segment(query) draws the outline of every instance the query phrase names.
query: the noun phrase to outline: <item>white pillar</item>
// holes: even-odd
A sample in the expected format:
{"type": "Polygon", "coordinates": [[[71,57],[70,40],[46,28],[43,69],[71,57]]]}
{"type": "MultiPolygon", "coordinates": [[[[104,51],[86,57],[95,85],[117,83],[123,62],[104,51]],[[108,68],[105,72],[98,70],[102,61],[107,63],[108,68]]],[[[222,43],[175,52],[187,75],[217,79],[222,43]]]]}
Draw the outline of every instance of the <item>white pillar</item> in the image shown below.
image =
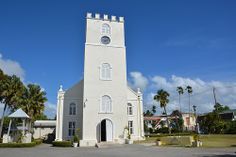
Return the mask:
{"type": "Polygon", "coordinates": [[[143,111],[143,99],[142,94],[139,88],[138,87],[138,92],[137,90],[138,96],[138,102],[139,116],[138,114],[139,118],[139,123],[138,121],[139,125],[139,137],[142,137],[143,139],[144,135],[144,126],[143,111]]]}
{"type": "Polygon", "coordinates": [[[23,133],[22,133],[24,137],[25,135],[25,119],[23,119],[23,125],[22,123],[23,129],[23,133]]]}
{"type": "Polygon", "coordinates": [[[65,92],[63,90],[61,85],[60,88],[58,92],[57,101],[57,109],[56,124],[56,139],[54,140],[58,141],[62,141],[64,139],[62,138],[63,132],[63,112],[64,100],[64,96],[65,92]]]}
{"type": "Polygon", "coordinates": [[[10,141],[10,136],[9,138],[11,128],[12,120],[11,118],[10,120],[7,134],[7,143],[11,142],[10,141]]]}

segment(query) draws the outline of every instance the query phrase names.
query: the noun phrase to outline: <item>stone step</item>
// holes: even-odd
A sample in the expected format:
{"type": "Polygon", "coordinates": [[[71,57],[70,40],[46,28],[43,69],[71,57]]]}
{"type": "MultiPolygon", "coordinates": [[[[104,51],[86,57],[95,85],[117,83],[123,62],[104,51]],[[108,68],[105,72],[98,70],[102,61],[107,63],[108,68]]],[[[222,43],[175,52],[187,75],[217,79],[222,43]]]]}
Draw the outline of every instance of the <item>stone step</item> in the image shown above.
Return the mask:
{"type": "Polygon", "coordinates": [[[101,143],[97,143],[96,146],[99,148],[104,148],[115,147],[119,147],[124,146],[122,144],[111,142],[99,142],[101,143]]]}

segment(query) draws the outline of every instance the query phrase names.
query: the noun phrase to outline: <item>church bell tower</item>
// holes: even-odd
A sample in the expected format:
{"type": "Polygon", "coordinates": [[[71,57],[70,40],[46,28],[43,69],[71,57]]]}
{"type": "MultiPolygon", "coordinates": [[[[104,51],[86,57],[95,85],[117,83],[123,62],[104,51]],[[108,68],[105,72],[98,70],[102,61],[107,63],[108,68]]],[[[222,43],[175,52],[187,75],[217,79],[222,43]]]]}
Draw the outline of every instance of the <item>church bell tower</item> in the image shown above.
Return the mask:
{"type": "Polygon", "coordinates": [[[83,100],[84,104],[83,109],[83,123],[81,144],[89,146],[102,141],[118,141],[124,130],[124,127],[127,126],[127,90],[126,53],[125,42],[124,19],[123,17],[110,16],[106,15],[100,16],[101,15],[96,13],[94,17],[91,13],[87,13],[86,22],[86,36],[84,60],[84,83],[83,100]],[[106,126],[104,135],[104,131],[103,125],[106,126]]]}

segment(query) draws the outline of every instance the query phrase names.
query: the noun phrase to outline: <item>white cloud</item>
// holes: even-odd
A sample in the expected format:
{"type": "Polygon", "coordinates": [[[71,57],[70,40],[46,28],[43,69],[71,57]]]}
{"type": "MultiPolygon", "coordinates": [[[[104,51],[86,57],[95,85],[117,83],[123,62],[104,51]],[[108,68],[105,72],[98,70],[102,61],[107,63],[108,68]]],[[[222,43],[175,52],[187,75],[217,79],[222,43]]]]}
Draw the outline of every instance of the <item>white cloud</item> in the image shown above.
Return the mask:
{"type": "Polygon", "coordinates": [[[48,102],[45,104],[45,108],[44,112],[47,116],[49,118],[53,119],[54,118],[56,114],[57,108],[56,104],[55,104],[48,102]]]}
{"type": "MultiPolygon", "coordinates": [[[[197,105],[197,111],[200,113],[208,112],[212,110],[214,105],[213,87],[216,87],[216,95],[217,101],[223,105],[226,105],[233,109],[236,109],[236,82],[209,81],[205,81],[198,78],[188,78],[172,75],[169,79],[161,76],[157,76],[151,77],[149,81],[150,85],[147,87],[148,91],[144,95],[144,99],[145,109],[149,108],[154,104],[158,106],[158,115],[164,110],[160,108],[158,103],[153,100],[153,96],[155,95],[157,90],[162,89],[166,90],[170,95],[170,101],[167,107],[168,111],[171,112],[176,109],[179,109],[178,94],[176,90],[177,86],[181,86],[185,89],[188,84],[193,88],[193,93],[191,97],[191,111],[192,109],[192,105],[197,105]]],[[[182,96],[182,100],[181,107],[183,112],[188,112],[189,105],[188,104],[188,95],[186,91],[182,96]]]]}
{"type": "Polygon", "coordinates": [[[156,76],[152,78],[151,79],[151,80],[154,84],[153,83],[154,87],[160,88],[171,89],[172,88],[172,84],[169,83],[166,79],[166,78],[160,76],[156,76]]]}
{"type": "Polygon", "coordinates": [[[15,75],[21,78],[22,81],[24,81],[25,73],[24,69],[21,66],[18,62],[8,59],[4,59],[1,53],[0,56],[0,67],[3,71],[5,73],[9,75],[15,75]]]}
{"type": "Polygon", "coordinates": [[[143,73],[137,72],[130,72],[130,75],[131,79],[129,83],[129,84],[135,91],[138,87],[139,88],[142,90],[140,91],[144,91],[146,88],[148,84],[148,79],[141,74],[143,73]]]}

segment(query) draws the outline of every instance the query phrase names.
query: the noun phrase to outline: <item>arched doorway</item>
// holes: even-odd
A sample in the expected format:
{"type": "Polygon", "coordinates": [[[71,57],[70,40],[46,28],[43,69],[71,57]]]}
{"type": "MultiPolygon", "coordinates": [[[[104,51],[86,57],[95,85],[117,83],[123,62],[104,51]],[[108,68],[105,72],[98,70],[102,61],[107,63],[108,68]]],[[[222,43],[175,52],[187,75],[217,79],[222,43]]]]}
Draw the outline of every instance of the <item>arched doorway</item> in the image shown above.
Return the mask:
{"type": "Polygon", "coordinates": [[[108,119],[104,119],[103,121],[102,119],[100,126],[101,126],[100,130],[101,129],[100,133],[101,132],[100,136],[101,142],[105,142],[104,141],[108,142],[113,141],[113,126],[112,121],[108,119]]]}

